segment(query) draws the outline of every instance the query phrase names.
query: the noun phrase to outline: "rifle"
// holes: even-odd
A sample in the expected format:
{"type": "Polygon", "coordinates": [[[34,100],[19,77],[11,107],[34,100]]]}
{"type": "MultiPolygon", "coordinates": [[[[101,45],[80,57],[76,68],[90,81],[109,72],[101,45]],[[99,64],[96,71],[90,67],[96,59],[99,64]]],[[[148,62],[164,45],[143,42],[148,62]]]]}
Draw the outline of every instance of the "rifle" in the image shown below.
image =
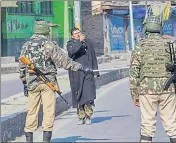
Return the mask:
{"type": "Polygon", "coordinates": [[[165,82],[164,87],[164,88],[162,89],[167,90],[172,83],[174,84],[175,90],[175,94],[176,92],[176,60],[174,47],[173,43],[174,45],[174,42],[170,43],[172,42],[169,43],[169,48],[170,56],[171,64],[167,64],[166,67],[167,71],[171,72],[171,74],[172,74],[170,78],[165,82]]]}
{"type": "Polygon", "coordinates": [[[45,74],[32,64],[29,59],[23,56],[18,59],[22,62],[22,63],[26,65],[31,69],[30,72],[34,73],[47,85],[54,91],[57,92],[64,101],[66,103],[68,104],[66,105],[69,105],[67,101],[61,96],[61,93],[59,89],[45,76],[45,74]]]}

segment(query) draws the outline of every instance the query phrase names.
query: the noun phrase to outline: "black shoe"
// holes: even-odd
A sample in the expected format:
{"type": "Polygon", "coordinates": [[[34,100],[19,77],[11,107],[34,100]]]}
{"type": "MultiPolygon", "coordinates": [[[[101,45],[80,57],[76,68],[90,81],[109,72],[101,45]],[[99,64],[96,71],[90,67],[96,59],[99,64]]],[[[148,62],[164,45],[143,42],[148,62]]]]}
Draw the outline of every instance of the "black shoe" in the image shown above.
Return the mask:
{"type": "Polygon", "coordinates": [[[176,138],[170,138],[170,142],[172,143],[176,143],[176,138]]]}
{"type": "Polygon", "coordinates": [[[52,131],[44,131],[43,134],[43,142],[50,142],[52,135],[52,131]]]}
{"type": "Polygon", "coordinates": [[[26,140],[26,142],[31,142],[29,143],[33,142],[33,133],[31,132],[25,132],[26,140]]]}

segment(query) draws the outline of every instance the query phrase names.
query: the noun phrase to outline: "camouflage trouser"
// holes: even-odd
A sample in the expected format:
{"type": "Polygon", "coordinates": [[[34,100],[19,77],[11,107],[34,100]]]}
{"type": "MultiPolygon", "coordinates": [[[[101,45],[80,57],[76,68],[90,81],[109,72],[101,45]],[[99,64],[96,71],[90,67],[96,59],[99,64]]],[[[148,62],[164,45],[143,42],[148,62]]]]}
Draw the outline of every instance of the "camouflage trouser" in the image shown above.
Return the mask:
{"type": "Polygon", "coordinates": [[[90,104],[84,104],[84,105],[77,108],[77,112],[79,119],[82,119],[86,117],[86,116],[91,117],[93,113],[92,105],[90,104]]]}

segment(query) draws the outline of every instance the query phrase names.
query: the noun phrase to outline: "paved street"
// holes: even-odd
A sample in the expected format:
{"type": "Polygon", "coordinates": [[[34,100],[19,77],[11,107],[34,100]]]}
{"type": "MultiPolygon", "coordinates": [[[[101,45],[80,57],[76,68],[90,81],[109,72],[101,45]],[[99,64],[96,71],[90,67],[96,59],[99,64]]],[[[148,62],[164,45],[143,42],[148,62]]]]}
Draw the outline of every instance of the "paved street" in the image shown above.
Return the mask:
{"type": "MultiPolygon", "coordinates": [[[[129,90],[129,82],[128,78],[126,78],[121,80],[113,82],[104,86],[97,90],[97,94],[98,96],[95,102],[96,106],[94,109],[94,114],[92,118],[92,125],[77,125],[77,118],[75,109],[71,109],[56,118],[53,133],[52,142],[135,142],[139,141],[140,127],[140,112],[139,108],[134,106],[132,102],[129,90]]],[[[156,136],[153,141],[162,142],[168,142],[169,138],[166,135],[161,123],[160,118],[157,123],[157,127],[156,136]]],[[[34,134],[34,141],[42,141],[42,132],[40,127],[34,134]]],[[[25,141],[25,137],[23,136],[19,138],[14,142],[25,141]]]]}
{"type": "MultiPolygon", "coordinates": [[[[13,73],[15,74],[11,74],[1,75],[1,100],[9,97],[15,94],[17,94],[23,91],[23,86],[20,78],[19,77],[19,73],[13,73]]],[[[68,73],[69,72],[63,69],[60,69],[58,72],[58,76],[60,76],[64,75],[68,73]]]]}
{"type": "MultiPolygon", "coordinates": [[[[19,77],[19,73],[15,73],[13,74],[9,74],[1,75],[1,100],[9,97],[13,95],[17,94],[21,92],[23,92],[23,86],[21,81],[19,77]]],[[[105,68],[111,68],[127,66],[129,63],[129,61],[117,61],[115,60],[110,63],[104,63],[99,65],[99,67],[100,69],[105,68]]],[[[69,72],[67,71],[62,68],[60,69],[58,69],[58,74],[56,74],[60,77],[67,74],[69,72]]]]}

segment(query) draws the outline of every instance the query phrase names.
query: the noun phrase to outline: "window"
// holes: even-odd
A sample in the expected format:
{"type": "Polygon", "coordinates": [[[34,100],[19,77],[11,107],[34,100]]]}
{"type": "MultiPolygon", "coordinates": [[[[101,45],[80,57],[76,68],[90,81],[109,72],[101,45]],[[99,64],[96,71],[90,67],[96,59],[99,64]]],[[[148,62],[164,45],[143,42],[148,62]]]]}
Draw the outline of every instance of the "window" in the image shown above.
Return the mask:
{"type": "Polygon", "coordinates": [[[24,2],[26,1],[18,1],[17,3],[18,7],[12,7],[8,8],[8,13],[11,14],[33,14],[34,12],[34,2],[32,1],[24,2]]]}
{"type": "Polygon", "coordinates": [[[45,2],[41,2],[41,14],[46,15],[52,15],[53,14],[52,7],[52,2],[50,1],[43,1],[45,2]]]}

